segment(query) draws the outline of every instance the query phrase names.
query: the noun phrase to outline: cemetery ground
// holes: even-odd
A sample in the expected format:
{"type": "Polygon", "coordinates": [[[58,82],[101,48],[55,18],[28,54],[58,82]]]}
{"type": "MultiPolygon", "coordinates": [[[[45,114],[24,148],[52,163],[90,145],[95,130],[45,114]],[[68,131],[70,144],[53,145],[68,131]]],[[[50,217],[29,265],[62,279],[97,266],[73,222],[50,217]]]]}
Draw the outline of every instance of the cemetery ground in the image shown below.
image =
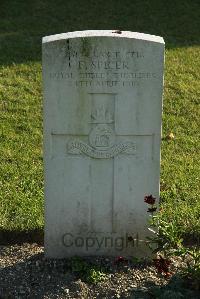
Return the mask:
{"type": "Polygon", "coordinates": [[[0,276],[0,298],[81,298],[150,298],[198,298],[199,252],[200,225],[199,138],[200,101],[199,86],[199,72],[200,66],[198,1],[182,1],[159,1],[154,1],[150,4],[146,1],[123,1],[123,5],[118,2],[110,1],[109,3],[86,1],[81,4],[76,1],[60,1],[56,4],[51,1],[36,1],[32,3],[9,1],[1,5],[0,46],[0,147],[1,159],[0,178],[0,237],[1,251],[0,263],[2,268],[0,276]],[[165,79],[163,117],[160,209],[158,214],[161,237],[160,242],[169,254],[171,249],[195,248],[196,262],[186,273],[192,280],[185,280],[181,277],[179,269],[185,265],[182,258],[173,256],[169,276],[157,273],[154,264],[132,259],[128,261],[120,257],[113,259],[102,258],[59,260],[45,260],[43,254],[43,232],[44,220],[42,132],[41,43],[42,36],[69,31],[89,29],[118,29],[143,32],[163,36],[166,42],[165,63],[165,79]],[[93,17],[98,13],[98,19],[93,17]]]}

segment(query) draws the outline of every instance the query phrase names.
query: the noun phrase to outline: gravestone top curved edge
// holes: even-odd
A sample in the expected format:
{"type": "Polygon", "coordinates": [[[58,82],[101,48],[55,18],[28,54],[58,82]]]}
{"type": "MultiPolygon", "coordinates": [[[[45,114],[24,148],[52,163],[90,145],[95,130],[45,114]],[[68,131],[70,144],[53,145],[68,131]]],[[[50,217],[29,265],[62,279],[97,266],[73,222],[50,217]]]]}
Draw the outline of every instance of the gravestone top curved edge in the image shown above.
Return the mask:
{"type": "Polygon", "coordinates": [[[127,31],[111,30],[87,30],[83,31],[77,31],[64,33],[47,36],[43,37],[42,42],[43,43],[45,43],[57,41],[65,39],[79,38],[94,37],[107,37],[126,38],[135,39],[153,42],[164,44],[164,40],[162,37],[143,33],[127,31]]]}

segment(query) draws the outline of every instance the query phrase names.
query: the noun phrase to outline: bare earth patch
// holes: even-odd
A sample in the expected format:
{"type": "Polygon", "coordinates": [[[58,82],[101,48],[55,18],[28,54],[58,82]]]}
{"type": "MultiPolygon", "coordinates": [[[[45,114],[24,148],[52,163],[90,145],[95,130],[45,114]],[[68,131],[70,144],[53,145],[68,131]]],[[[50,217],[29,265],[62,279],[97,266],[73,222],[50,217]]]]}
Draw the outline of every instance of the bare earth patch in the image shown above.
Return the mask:
{"type": "Polygon", "coordinates": [[[167,279],[157,273],[153,265],[146,263],[139,263],[135,264],[131,261],[125,261],[116,264],[114,258],[93,257],[85,259],[89,264],[97,265],[107,270],[104,279],[96,284],[88,283],[84,278],[73,272],[70,266],[70,259],[60,260],[50,259],[48,260],[44,258],[44,248],[35,244],[30,244],[26,243],[20,246],[18,245],[0,246],[0,264],[1,268],[0,277],[0,298],[95,298],[168,298],[199,298],[199,294],[185,286],[176,273],[177,268],[181,266],[181,260],[174,259],[172,268],[173,276],[167,279]]]}

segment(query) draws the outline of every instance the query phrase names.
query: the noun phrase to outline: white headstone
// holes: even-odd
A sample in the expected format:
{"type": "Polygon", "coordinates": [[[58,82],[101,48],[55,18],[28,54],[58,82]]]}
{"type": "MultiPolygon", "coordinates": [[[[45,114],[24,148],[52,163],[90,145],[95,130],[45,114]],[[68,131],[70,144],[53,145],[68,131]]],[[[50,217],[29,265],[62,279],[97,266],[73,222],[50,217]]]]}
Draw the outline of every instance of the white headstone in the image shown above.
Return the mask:
{"type": "Polygon", "coordinates": [[[158,198],[159,194],[160,150],[163,78],[164,43],[163,38],[140,33],[102,30],[94,31],[73,32],[44,37],[43,42],[44,119],[45,198],[45,251],[47,257],[66,257],[74,255],[105,255],[144,256],[148,254],[145,238],[148,234],[148,220],[147,205],[144,201],[144,196],[151,194],[158,198]]]}

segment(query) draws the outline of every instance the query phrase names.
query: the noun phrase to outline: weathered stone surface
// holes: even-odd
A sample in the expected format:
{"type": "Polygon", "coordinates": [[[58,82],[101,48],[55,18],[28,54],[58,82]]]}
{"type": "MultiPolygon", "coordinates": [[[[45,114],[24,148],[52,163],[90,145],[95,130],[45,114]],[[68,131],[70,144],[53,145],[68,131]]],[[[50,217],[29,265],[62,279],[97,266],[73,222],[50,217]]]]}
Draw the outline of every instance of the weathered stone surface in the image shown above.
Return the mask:
{"type": "Polygon", "coordinates": [[[43,37],[43,71],[44,93],[44,149],[45,171],[45,245],[46,255],[50,257],[66,257],[74,255],[107,255],[146,256],[148,252],[145,242],[145,238],[148,234],[147,225],[148,214],[144,196],[151,193],[158,198],[159,194],[160,151],[164,49],[163,38],[144,34],[129,32],[116,33],[111,31],[82,31],[43,37]]]}

